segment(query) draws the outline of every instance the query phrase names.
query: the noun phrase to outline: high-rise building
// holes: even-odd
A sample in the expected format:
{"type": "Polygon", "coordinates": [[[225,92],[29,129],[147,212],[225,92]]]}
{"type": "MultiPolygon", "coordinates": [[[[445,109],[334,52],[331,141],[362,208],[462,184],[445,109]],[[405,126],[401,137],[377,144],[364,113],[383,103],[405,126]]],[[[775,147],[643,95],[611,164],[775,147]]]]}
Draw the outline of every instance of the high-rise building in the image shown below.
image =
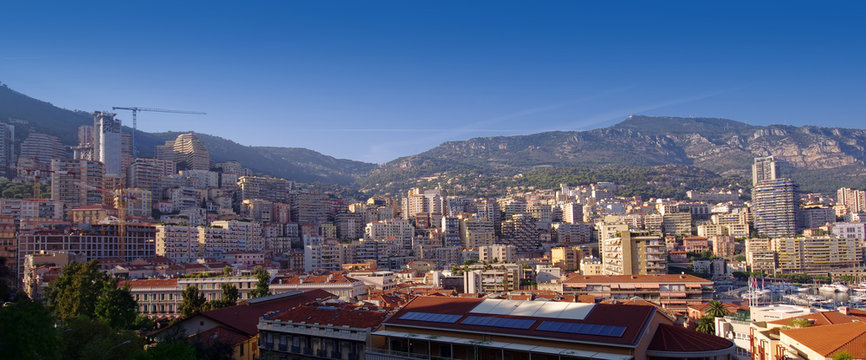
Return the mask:
{"type": "Polygon", "coordinates": [[[114,118],[116,114],[112,113],[106,113],[97,111],[93,113],[94,119],[94,151],[95,159],[102,162],[104,164],[106,176],[117,177],[121,177],[123,168],[122,163],[123,153],[122,148],[121,121],[114,118]]]}
{"type": "Polygon", "coordinates": [[[761,181],[774,180],[778,178],[778,166],[773,156],[763,157],[755,158],[752,169],[753,186],[758,185],[761,181]]]}
{"type": "Polygon", "coordinates": [[[313,223],[319,223],[328,221],[331,213],[331,199],[327,194],[311,193],[303,192],[290,195],[290,204],[292,212],[292,220],[300,224],[313,223]]]}
{"type": "Polygon", "coordinates": [[[773,248],[772,241],[768,238],[753,238],[751,239],[747,239],[745,245],[746,261],[751,271],[756,271],[773,272],[776,268],[775,258],[776,254],[773,248]]]}
{"type": "Polygon", "coordinates": [[[97,161],[60,159],[52,159],[51,164],[51,200],[63,202],[69,208],[90,205],[98,205],[103,203],[103,181],[104,169],[102,163],[97,161]]]}
{"type": "Polygon", "coordinates": [[[578,203],[573,202],[569,202],[562,205],[562,222],[570,224],[575,224],[583,221],[583,205],[578,203]]]}
{"type": "Polygon", "coordinates": [[[278,203],[289,203],[289,195],[292,188],[292,182],[285,179],[255,176],[241,176],[237,182],[240,189],[241,200],[260,199],[278,203]]]}
{"type": "Polygon", "coordinates": [[[760,235],[771,237],[790,237],[796,235],[797,229],[797,187],[792,180],[784,178],[763,181],[752,189],[752,210],[754,214],[754,227],[760,235]]]}
{"type": "Polygon", "coordinates": [[[629,231],[622,231],[619,237],[602,240],[600,250],[602,257],[604,275],[634,275],[667,274],[666,248],[665,241],[657,236],[635,236],[629,231]]]}
{"type": "Polygon", "coordinates": [[[158,159],[176,161],[178,169],[203,170],[210,170],[211,158],[206,147],[193,132],[181,134],[174,140],[166,141],[164,145],[157,146],[156,153],[158,159]]]}
{"type": "Polygon", "coordinates": [[[12,179],[15,175],[14,166],[15,168],[14,137],[14,126],[0,122],[0,177],[5,177],[8,179],[12,179]]]}
{"type": "Polygon", "coordinates": [[[163,182],[162,179],[167,176],[176,174],[176,166],[174,161],[157,159],[143,158],[137,158],[130,166],[128,170],[127,181],[127,186],[132,187],[146,189],[150,191],[154,199],[162,199],[163,182]]]}
{"type": "Polygon", "coordinates": [[[441,231],[443,243],[444,246],[463,246],[460,234],[460,220],[456,217],[442,217],[441,222],[441,231]]]}
{"type": "Polygon", "coordinates": [[[55,158],[65,159],[67,156],[66,148],[57,137],[46,134],[33,132],[29,134],[22,143],[19,155],[19,157],[30,157],[36,159],[42,168],[47,168],[50,164],[51,160],[55,158]]]}
{"type": "Polygon", "coordinates": [[[837,192],[837,204],[844,206],[848,213],[866,212],[866,191],[860,190],[856,190],[849,188],[840,188],[837,192]]]}
{"type": "Polygon", "coordinates": [[[473,248],[481,246],[493,245],[496,239],[494,225],[492,221],[486,218],[470,217],[461,219],[460,226],[460,233],[462,242],[466,248],[473,248]]]}
{"type": "Polygon", "coordinates": [[[151,217],[152,213],[152,196],[150,190],[135,188],[123,189],[122,193],[119,191],[115,191],[114,202],[115,208],[119,208],[125,202],[127,215],[131,216],[147,218],[151,217]]]}

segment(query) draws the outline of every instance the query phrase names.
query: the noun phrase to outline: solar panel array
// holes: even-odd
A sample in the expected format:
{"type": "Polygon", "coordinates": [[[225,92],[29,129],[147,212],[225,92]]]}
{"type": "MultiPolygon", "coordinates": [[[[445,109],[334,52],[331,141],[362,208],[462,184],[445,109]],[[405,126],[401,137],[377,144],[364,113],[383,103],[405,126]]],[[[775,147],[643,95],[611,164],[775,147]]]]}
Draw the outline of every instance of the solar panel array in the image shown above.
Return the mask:
{"type": "Polygon", "coordinates": [[[461,322],[461,324],[470,325],[488,326],[505,328],[522,329],[529,329],[534,324],[535,320],[492,317],[469,316],[461,322]]]}
{"type": "Polygon", "coordinates": [[[577,323],[554,321],[543,321],[536,329],[536,330],[589,335],[616,337],[621,337],[626,328],[622,326],[616,326],[595,324],[577,323]]]}
{"type": "Polygon", "coordinates": [[[433,313],[419,312],[407,312],[398,319],[405,320],[426,321],[430,322],[447,323],[454,323],[462,317],[462,315],[444,314],[433,313]]]}

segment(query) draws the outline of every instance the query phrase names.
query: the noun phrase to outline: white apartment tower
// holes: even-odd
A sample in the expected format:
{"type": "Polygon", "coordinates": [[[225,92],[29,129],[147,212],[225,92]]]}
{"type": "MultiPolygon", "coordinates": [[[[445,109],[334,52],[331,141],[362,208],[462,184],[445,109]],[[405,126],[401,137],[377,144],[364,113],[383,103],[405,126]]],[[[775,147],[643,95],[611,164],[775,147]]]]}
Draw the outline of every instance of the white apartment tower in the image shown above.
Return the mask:
{"type": "Polygon", "coordinates": [[[116,114],[112,113],[106,113],[98,111],[94,113],[94,154],[96,159],[104,164],[105,172],[105,176],[114,177],[120,177],[125,174],[122,173],[122,150],[121,121],[114,118],[116,114]]]}

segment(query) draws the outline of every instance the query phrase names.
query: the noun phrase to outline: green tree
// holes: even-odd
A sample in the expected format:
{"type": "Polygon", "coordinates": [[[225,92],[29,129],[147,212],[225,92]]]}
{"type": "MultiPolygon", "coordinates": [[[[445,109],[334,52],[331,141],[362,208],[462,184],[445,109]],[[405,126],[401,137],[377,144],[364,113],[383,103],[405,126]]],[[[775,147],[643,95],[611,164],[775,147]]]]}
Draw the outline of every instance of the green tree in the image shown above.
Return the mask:
{"type": "Polygon", "coordinates": [[[197,287],[193,285],[188,285],[182,292],[182,302],[180,306],[180,310],[182,317],[187,318],[204,310],[205,305],[207,302],[204,296],[204,294],[200,293],[197,287]]]}
{"type": "Polygon", "coordinates": [[[252,290],[248,292],[249,296],[252,298],[264,297],[269,295],[269,286],[270,278],[268,272],[263,270],[256,273],[257,280],[256,287],[252,290]]]}
{"type": "Polygon", "coordinates": [[[800,328],[807,327],[811,326],[811,322],[807,319],[801,318],[794,318],[789,322],[789,326],[792,328],[800,328]]]}
{"type": "Polygon", "coordinates": [[[54,320],[49,310],[40,303],[22,299],[13,303],[0,307],[0,359],[58,359],[60,344],[57,331],[54,326],[54,320]]]}
{"type": "Polygon", "coordinates": [[[105,323],[115,329],[132,329],[135,323],[137,314],[137,305],[130,292],[128,287],[118,288],[116,280],[105,281],[102,290],[96,302],[94,311],[96,319],[105,323]]]}
{"type": "Polygon", "coordinates": [[[697,321],[696,327],[696,331],[708,334],[715,335],[714,317],[708,316],[704,316],[697,321]]]}
{"type": "Polygon", "coordinates": [[[228,283],[221,284],[222,294],[220,299],[208,302],[207,307],[209,309],[215,309],[232,306],[236,305],[237,301],[239,298],[239,292],[236,286],[232,284],[228,283]]]}
{"type": "Polygon", "coordinates": [[[223,275],[226,276],[231,276],[233,273],[233,268],[230,266],[226,265],[223,269],[223,275]]]}
{"type": "Polygon", "coordinates": [[[853,355],[846,351],[842,350],[835,353],[831,355],[831,359],[836,360],[853,360],[853,355]]]}
{"type": "Polygon", "coordinates": [[[83,315],[90,317],[94,317],[95,306],[107,279],[107,275],[99,271],[99,265],[95,259],[87,263],[72,263],[63,268],[61,275],[48,285],[45,293],[49,306],[57,318],[63,321],[83,315]]]}
{"type": "Polygon", "coordinates": [[[717,301],[711,301],[705,313],[706,315],[714,318],[718,317],[722,317],[729,314],[727,310],[721,302],[717,301]]]}

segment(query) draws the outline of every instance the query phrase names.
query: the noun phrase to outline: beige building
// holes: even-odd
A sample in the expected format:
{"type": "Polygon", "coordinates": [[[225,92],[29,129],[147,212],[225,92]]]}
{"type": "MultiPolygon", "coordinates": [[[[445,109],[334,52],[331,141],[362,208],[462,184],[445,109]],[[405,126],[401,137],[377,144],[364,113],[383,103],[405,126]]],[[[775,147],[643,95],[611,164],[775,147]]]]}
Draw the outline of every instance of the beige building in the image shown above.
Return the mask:
{"type": "Polygon", "coordinates": [[[560,268],[564,272],[576,271],[580,270],[580,266],[583,255],[582,250],[578,247],[557,247],[551,249],[551,264],[556,267],[560,268]]]}
{"type": "Polygon", "coordinates": [[[515,257],[516,247],[512,245],[491,245],[487,246],[481,246],[478,248],[479,256],[479,261],[484,262],[512,262],[515,257]]]}
{"type": "Polygon", "coordinates": [[[667,270],[666,250],[665,241],[656,236],[635,236],[629,231],[620,232],[620,237],[603,240],[600,248],[605,275],[632,275],[665,274],[667,270]]]}
{"type": "Polygon", "coordinates": [[[176,162],[179,169],[206,170],[210,170],[211,158],[207,149],[201,141],[193,132],[181,134],[174,140],[169,140],[163,145],[157,147],[157,158],[164,160],[170,160],[176,162]]]}
{"type": "Polygon", "coordinates": [[[861,263],[862,253],[859,241],[855,239],[850,239],[832,236],[810,236],[812,237],[778,238],[772,240],[772,246],[778,258],[778,269],[783,271],[794,272],[816,270],[824,270],[837,267],[848,267],[861,263]]]}
{"type": "Polygon", "coordinates": [[[496,238],[494,224],[491,220],[484,218],[469,217],[461,219],[460,224],[460,233],[461,239],[465,247],[471,248],[490,245],[494,244],[496,238]]]}
{"type": "Polygon", "coordinates": [[[756,271],[773,272],[776,268],[776,254],[773,248],[771,240],[767,238],[754,238],[746,240],[746,261],[750,271],[756,271]]]}

